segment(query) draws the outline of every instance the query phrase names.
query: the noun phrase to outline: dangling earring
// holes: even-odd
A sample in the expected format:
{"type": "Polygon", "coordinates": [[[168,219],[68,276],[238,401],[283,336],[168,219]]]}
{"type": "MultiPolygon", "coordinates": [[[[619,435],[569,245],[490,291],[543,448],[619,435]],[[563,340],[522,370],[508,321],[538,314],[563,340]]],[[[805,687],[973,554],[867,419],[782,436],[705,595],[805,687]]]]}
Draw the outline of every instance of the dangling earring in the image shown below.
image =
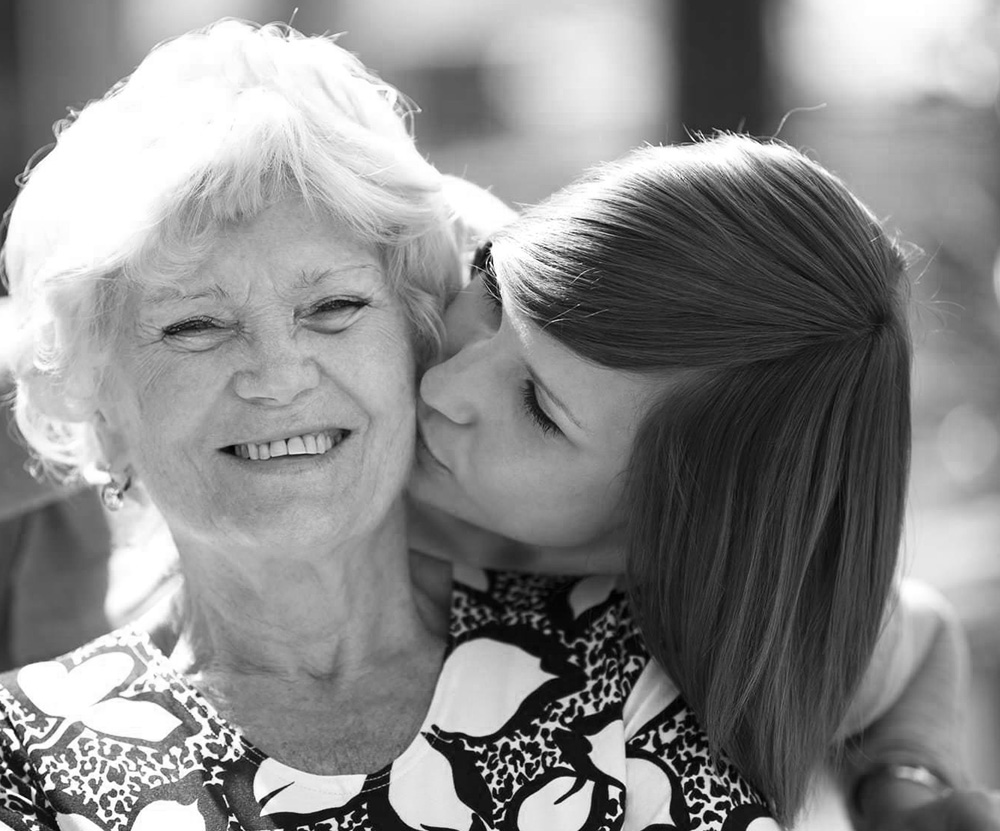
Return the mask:
{"type": "Polygon", "coordinates": [[[109,481],[102,486],[101,491],[101,498],[104,505],[108,510],[117,511],[123,507],[126,492],[130,487],[132,483],[131,476],[126,474],[121,481],[111,473],[109,481]]]}

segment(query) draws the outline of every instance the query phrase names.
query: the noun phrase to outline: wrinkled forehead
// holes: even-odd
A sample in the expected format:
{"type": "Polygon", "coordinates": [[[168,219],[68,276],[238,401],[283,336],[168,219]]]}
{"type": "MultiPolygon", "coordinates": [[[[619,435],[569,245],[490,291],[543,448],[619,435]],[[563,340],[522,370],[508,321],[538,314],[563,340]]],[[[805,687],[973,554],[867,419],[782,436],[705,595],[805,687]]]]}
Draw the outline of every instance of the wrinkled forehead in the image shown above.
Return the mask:
{"type": "Polygon", "coordinates": [[[381,252],[370,244],[362,241],[346,226],[321,209],[306,204],[303,200],[290,198],[269,206],[253,217],[237,221],[203,221],[199,223],[176,221],[165,226],[154,241],[131,266],[132,280],[139,296],[152,301],[168,301],[186,298],[220,297],[239,287],[250,290],[258,284],[291,292],[312,287],[362,272],[370,279],[381,278],[383,271],[381,252]]]}

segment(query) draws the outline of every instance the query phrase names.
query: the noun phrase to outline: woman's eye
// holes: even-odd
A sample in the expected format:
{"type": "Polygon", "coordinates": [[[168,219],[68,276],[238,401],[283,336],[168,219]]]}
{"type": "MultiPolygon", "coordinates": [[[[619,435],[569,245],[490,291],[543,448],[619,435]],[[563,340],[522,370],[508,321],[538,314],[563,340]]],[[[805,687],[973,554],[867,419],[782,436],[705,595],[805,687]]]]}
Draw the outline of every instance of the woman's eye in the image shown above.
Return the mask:
{"type": "Polygon", "coordinates": [[[542,408],[538,400],[534,383],[530,380],[524,380],[521,390],[522,403],[525,411],[541,430],[545,434],[557,434],[561,432],[556,424],[542,408]]]}
{"type": "Polygon", "coordinates": [[[200,316],[181,321],[167,326],[162,329],[162,334],[166,337],[180,337],[196,335],[223,328],[223,324],[213,318],[204,316],[200,316]]]}
{"type": "Polygon", "coordinates": [[[353,323],[356,316],[361,310],[369,305],[369,300],[358,298],[345,298],[341,297],[322,300],[311,307],[299,317],[310,328],[325,334],[335,334],[345,330],[353,323]]]}
{"type": "Polygon", "coordinates": [[[309,314],[316,315],[342,315],[356,311],[369,305],[367,300],[356,298],[333,298],[322,301],[317,304],[310,310],[309,314]]]}

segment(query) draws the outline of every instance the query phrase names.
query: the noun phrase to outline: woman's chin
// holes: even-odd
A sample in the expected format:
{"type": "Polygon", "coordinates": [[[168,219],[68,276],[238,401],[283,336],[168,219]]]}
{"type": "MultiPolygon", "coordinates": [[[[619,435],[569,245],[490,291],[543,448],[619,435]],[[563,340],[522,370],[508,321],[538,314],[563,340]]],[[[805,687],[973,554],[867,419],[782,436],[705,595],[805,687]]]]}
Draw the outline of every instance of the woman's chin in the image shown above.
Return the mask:
{"type": "Polygon", "coordinates": [[[214,549],[221,545],[235,548],[268,550],[278,546],[289,551],[298,546],[325,545],[342,538],[370,509],[356,493],[357,488],[343,486],[306,476],[292,477],[265,475],[266,488],[249,476],[230,487],[217,487],[206,493],[190,494],[162,506],[161,511],[180,548],[186,540],[201,548],[214,549]]]}

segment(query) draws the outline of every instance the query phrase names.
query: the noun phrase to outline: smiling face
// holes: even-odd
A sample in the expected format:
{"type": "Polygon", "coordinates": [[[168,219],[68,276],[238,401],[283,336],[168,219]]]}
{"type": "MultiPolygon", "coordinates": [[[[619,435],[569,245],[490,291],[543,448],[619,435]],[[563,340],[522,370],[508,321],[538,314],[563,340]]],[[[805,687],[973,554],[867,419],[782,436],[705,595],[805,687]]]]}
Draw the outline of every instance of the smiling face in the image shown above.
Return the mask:
{"type": "Polygon", "coordinates": [[[402,307],[384,277],[378,256],[331,221],[310,213],[300,201],[287,201],[271,207],[249,223],[221,233],[208,256],[196,270],[166,291],[152,289],[133,299],[132,325],[123,338],[102,409],[104,442],[133,465],[177,538],[225,539],[249,544],[329,542],[372,530],[397,503],[411,465],[414,429],[414,369],[409,327],[402,307]]]}
{"type": "Polygon", "coordinates": [[[447,339],[444,361],[426,372],[421,383],[418,421],[421,434],[410,492],[416,499],[466,521],[527,544],[549,548],[588,550],[598,559],[590,563],[596,569],[617,567],[618,550],[620,519],[618,504],[632,445],[643,414],[664,384],[659,380],[600,367],[577,356],[499,300],[500,287],[488,286],[478,276],[453,302],[446,313],[447,339]]]}

